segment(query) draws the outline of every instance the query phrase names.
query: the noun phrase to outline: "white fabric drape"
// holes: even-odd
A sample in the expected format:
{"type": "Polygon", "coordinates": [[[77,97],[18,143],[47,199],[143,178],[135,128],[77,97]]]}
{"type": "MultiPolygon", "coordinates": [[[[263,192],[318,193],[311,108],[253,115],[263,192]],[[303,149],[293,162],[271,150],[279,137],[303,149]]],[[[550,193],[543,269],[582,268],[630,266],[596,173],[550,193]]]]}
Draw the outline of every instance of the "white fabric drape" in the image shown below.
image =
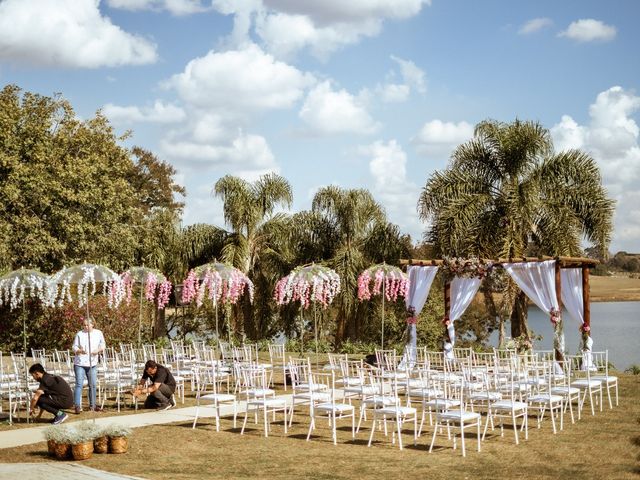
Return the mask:
{"type": "MultiPolygon", "coordinates": [[[[409,266],[407,270],[410,284],[409,293],[405,300],[406,308],[414,307],[416,318],[423,308],[427,298],[433,281],[436,275],[438,268],[437,266],[409,266]]],[[[405,365],[407,361],[411,367],[415,364],[417,347],[417,340],[416,325],[412,323],[409,327],[408,343],[405,347],[405,351],[401,362],[401,366],[405,365]]]]}
{"type": "Polygon", "coordinates": [[[450,307],[449,318],[450,322],[447,328],[449,336],[450,342],[445,342],[444,348],[445,354],[449,359],[453,358],[453,347],[455,343],[455,334],[454,321],[460,318],[475,296],[481,284],[481,279],[476,277],[472,278],[456,277],[455,276],[450,285],[450,307]]]}
{"type": "MultiPolygon", "coordinates": [[[[572,318],[581,324],[584,324],[583,286],[582,285],[582,268],[566,268],[561,270],[561,294],[563,304],[572,318]]],[[[582,356],[583,356],[582,369],[590,369],[593,367],[593,356],[592,352],[593,340],[590,335],[583,347],[582,356]]]]}
{"type": "Polygon", "coordinates": [[[582,324],[584,323],[583,298],[582,275],[582,270],[579,268],[566,268],[561,270],[561,295],[563,304],[572,318],[582,324]]]}
{"type": "Polygon", "coordinates": [[[560,309],[556,298],[555,277],[555,260],[550,260],[541,262],[506,263],[502,265],[511,277],[525,294],[530,299],[545,313],[549,313],[551,309],[560,309]]]}
{"type": "MultiPolygon", "coordinates": [[[[559,310],[560,307],[557,300],[555,284],[555,259],[541,262],[506,263],[502,265],[511,277],[530,300],[531,299],[543,312],[548,313],[553,309],[559,310]]],[[[559,329],[554,329],[554,348],[564,355],[565,349],[565,340],[560,325],[559,329]]],[[[558,364],[555,369],[560,369],[558,364]]]]}

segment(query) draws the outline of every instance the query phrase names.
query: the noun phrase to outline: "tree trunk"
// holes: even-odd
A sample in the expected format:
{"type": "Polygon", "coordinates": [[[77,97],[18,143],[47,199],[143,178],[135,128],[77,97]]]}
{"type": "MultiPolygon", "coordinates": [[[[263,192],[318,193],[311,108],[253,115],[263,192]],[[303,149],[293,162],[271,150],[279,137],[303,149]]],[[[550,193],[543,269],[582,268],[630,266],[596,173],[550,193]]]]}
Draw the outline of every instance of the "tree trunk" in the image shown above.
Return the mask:
{"type": "Polygon", "coordinates": [[[167,332],[166,315],[166,308],[164,309],[156,309],[155,319],[153,331],[153,335],[152,335],[154,339],[159,338],[166,336],[167,332]]]}
{"type": "Polygon", "coordinates": [[[336,323],[335,344],[336,348],[341,345],[345,337],[345,317],[340,309],[338,315],[336,319],[336,323]]]}
{"type": "Polygon", "coordinates": [[[514,339],[523,335],[525,335],[528,340],[529,338],[529,333],[527,324],[528,306],[528,299],[524,293],[521,290],[516,297],[513,310],[511,316],[511,335],[514,339]]]}

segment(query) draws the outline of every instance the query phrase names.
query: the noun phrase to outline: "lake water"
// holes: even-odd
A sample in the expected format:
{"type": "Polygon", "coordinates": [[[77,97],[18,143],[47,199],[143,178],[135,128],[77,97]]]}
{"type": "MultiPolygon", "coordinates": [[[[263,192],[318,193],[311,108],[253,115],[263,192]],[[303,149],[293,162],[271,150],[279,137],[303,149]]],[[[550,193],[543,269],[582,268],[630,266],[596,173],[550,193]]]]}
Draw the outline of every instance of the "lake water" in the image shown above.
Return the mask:
{"type": "MultiPolygon", "coordinates": [[[[591,332],[594,342],[593,351],[609,350],[609,360],[619,370],[623,370],[634,364],[640,365],[640,302],[596,302],[591,304],[591,332]]],[[[530,330],[544,338],[534,343],[536,348],[550,351],[553,347],[553,330],[548,314],[544,313],[535,306],[531,306],[529,310],[528,323],[530,330]]],[[[565,345],[568,353],[574,354],[578,352],[581,338],[577,321],[573,320],[565,310],[563,310],[565,345]]],[[[491,337],[490,341],[493,346],[497,345],[498,333],[494,332],[491,337]]],[[[505,334],[510,335],[510,324],[506,323],[505,334]]]]}

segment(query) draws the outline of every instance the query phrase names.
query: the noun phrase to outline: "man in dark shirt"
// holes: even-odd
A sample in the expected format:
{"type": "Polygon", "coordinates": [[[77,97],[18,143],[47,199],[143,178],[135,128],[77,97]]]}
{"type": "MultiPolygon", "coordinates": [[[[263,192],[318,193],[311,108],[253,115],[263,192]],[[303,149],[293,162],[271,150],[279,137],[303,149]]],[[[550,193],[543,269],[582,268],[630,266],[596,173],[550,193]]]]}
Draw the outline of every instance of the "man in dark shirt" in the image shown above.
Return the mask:
{"type": "Polygon", "coordinates": [[[172,398],[176,388],[176,382],[170,371],[165,367],[152,360],[148,360],[145,365],[145,370],[137,388],[132,393],[137,396],[147,393],[149,394],[145,401],[144,408],[156,408],[159,410],[167,410],[175,405],[172,398]],[[147,386],[147,380],[151,380],[151,385],[147,386]]]}
{"type": "Polygon", "coordinates": [[[73,407],[73,394],[69,385],[64,379],[58,376],[46,373],[42,365],[37,363],[30,367],[29,372],[35,380],[39,382],[39,386],[31,400],[31,414],[34,415],[36,406],[54,415],[53,424],[58,424],[67,420],[68,416],[62,409],[73,407]]]}

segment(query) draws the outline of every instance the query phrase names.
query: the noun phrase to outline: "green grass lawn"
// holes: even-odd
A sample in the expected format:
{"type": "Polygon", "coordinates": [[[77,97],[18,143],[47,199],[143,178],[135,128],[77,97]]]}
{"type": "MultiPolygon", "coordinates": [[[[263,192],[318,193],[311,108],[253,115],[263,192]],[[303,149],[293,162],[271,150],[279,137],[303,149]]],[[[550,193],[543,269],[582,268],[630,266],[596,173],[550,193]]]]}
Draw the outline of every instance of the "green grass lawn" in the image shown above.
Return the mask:
{"type": "MultiPolygon", "coordinates": [[[[520,478],[535,479],[640,479],[640,376],[620,374],[620,406],[610,410],[605,402],[605,411],[586,415],[573,426],[566,416],[565,430],[553,435],[548,417],[538,431],[531,417],[529,440],[515,446],[512,430],[506,429],[504,437],[500,437],[498,428],[484,440],[480,454],[475,449],[475,441],[469,438],[466,458],[462,457],[459,449],[454,451],[445,436],[439,436],[432,454],[427,453],[432,431],[428,426],[414,448],[409,429],[404,436],[405,448],[402,452],[381,432],[376,435],[373,446],[368,449],[369,421],[353,441],[347,420],[339,426],[337,447],[332,444],[330,430],[325,422],[320,422],[310,442],[305,441],[308,425],[307,416],[301,408],[295,417],[292,429],[285,437],[281,419],[274,425],[269,438],[264,438],[260,423],[256,427],[250,419],[245,435],[240,436],[240,428],[233,430],[231,419],[223,419],[220,432],[216,434],[212,419],[202,419],[195,430],[191,430],[191,422],[135,429],[130,439],[129,453],[122,455],[93,455],[84,465],[109,471],[147,478],[285,478],[342,479],[367,478],[475,479],[479,478],[506,479],[520,478]]],[[[42,442],[24,447],[0,450],[0,462],[37,462],[54,461],[46,453],[46,444],[42,442]]]]}

